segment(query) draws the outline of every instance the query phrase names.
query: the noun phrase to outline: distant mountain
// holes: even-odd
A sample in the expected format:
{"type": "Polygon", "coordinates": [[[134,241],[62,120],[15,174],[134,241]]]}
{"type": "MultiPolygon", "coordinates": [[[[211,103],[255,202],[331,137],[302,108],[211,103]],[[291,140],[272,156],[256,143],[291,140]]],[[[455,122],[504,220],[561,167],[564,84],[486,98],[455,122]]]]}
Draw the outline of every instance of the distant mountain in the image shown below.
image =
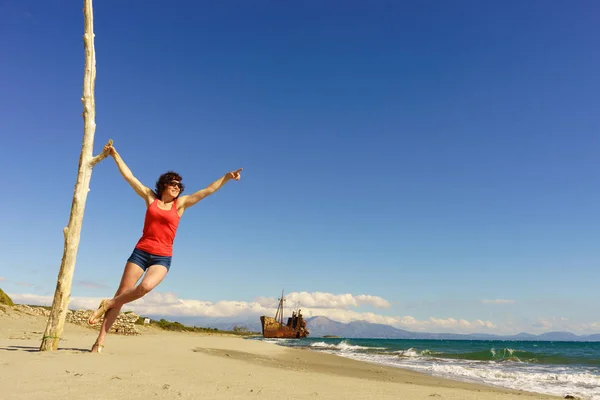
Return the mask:
{"type": "Polygon", "coordinates": [[[308,329],[310,333],[310,337],[321,337],[325,335],[331,335],[348,338],[378,338],[401,339],[439,339],[452,337],[452,339],[467,339],[467,335],[453,334],[419,333],[395,328],[389,325],[371,323],[364,321],[355,321],[348,323],[341,323],[322,316],[308,318],[306,321],[308,329]]]}
{"type": "Polygon", "coordinates": [[[363,321],[354,321],[347,324],[334,321],[321,316],[313,317],[306,320],[308,329],[310,333],[310,337],[321,337],[325,335],[333,335],[342,337],[383,338],[412,338],[413,334],[407,331],[395,328],[391,326],[382,324],[374,324],[363,321]]]}
{"type": "Polygon", "coordinates": [[[307,319],[307,327],[310,333],[310,337],[321,337],[327,335],[341,336],[345,334],[344,329],[346,326],[346,324],[331,320],[325,317],[317,316],[307,319]]]}
{"type": "Polygon", "coordinates": [[[412,332],[392,327],[388,325],[371,323],[364,321],[355,321],[348,323],[341,323],[321,316],[313,317],[307,319],[307,326],[310,333],[310,337],[321,337],[327,335],[331,335],[348,338],[378,338],[401,339],[419,339],[423,340],[427,339],[440,340],[511,340],[516,341],[520,340],[559,341],[600,341],[600,334],[586,335],[577,335],[570,332],[549,332],[538,335],[526,333],[521,333],[514,335],[498,335],[482,333],[466,334],[412,332]]]}
{"type": "Polygon", "coordinates": [[[574,341],[581,340],[581,337],[572,333],[568,332],[548,332],[536,336],[536,340],[552,341],[574,341]]]}
{"type": "Polygon", "coordinates": [[[514,340],[530,340],[535,339],[536,335],[531,334],[523,332],[513,336],[514,340]]]}
{"type": "MultiPolygon", "coordinates": [[[[465,334],[413,332],[393,327],[389,325],[371,323],[364,321],[355,321],[348,323],[341,323],[322,316],[317,316],[306,319],[308,329],[312,338],[329,335],[347,338],[373,338],[439,340],[506,340],[517,341],[521,340],[540,341],[600,341],[600,334],[584,335],[577,335],[570,332],[549,332],[538,335],[531,334],[523,332],[515,335],[498,335],[483,333],[465,334]]],[[[234,326],[244,327],[253,332],[262,332],[259,316],[251,316],[244,318],[228,318],[171,317],[147,316],[154,319],[164,318],[171,321],[177,321],[185,325],[192,326],[216,328],[223,330],[232,330],[234,326]]]]}

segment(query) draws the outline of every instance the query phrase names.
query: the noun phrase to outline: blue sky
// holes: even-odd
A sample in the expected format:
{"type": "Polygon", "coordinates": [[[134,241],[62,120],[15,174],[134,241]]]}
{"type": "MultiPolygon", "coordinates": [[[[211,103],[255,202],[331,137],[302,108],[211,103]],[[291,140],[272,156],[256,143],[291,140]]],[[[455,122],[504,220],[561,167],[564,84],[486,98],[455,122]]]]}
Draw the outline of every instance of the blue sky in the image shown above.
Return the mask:
{"type": "MultiPolygon", "coordinates": [[[[231,169],[244,168],[243,177],[186,212],[179,227],[171,273],[151,296],[132,305],[145,312],[235,318],[269,311],[282,288],[311,315],[325,315],[338,320],[364,319],[416,330],[506,332],[558,330],[600,332],[599,292],[600,170],[596,158],[600,141],[600,52],[599,4],[589,1],[417,2],[306,2],[292,4],[272,1],[177,2],[175,7],[163,2],[107,0],[94,4],[97,60],[95,154],[110,137],[136,176],[150,188],[165,170],[178,170],[189,192],[202,188],[231,169]]],[[[68,222],[83,132],[81,97],[84,63],[82,6],[76,2],[7,1],[0,4],[0,126],[5,203],[0,212],[2,226],[0,287],[20,301],[47,303],[53,294],[63,249],[62,229],[68,222]]],[[[111,158],[94,167],[74,279],[72,306],[92,306],[115,291],[125,262],[141,233],[145,205],[121,177],[111,158]]]]}

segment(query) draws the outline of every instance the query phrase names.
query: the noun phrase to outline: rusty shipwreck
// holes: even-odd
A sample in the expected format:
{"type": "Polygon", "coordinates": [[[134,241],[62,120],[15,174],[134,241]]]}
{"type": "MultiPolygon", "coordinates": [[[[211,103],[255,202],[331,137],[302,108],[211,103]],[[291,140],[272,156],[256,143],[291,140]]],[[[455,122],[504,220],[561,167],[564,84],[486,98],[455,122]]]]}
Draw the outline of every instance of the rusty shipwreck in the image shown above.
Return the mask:
{"type": "Polygon", "coordinates": [[[288,318],[286,324],[283,323],[284,306],[283,305],[285,299],[282,291],[282,296],[281,296],[275,317],[263,316],[260,317],[262,328],[262,333],[264,338],[304,338],[308,336],[309,332],[306,327],[306,321],[304,320],[300,309],[292,312],[292,316],[288,318]]]}

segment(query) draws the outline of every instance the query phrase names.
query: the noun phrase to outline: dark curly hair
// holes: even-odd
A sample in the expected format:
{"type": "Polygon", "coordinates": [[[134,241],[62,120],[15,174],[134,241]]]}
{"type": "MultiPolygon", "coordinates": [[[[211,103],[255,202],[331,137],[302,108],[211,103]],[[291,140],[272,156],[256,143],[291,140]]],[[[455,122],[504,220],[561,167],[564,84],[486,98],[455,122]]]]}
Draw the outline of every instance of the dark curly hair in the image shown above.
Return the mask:
{"type": "Polygon", "coordinates": [[[180,190],[178,197],[182,194],[184,190],[184,186],[181,182],[182,178],[178,173],[172,171],[168,171],[160,176],[156,183],[156,187],[154,193],[157,199],[160,199],[165,188],[171,181],[175,180],[180,182],[179,186],[180,190]]]}

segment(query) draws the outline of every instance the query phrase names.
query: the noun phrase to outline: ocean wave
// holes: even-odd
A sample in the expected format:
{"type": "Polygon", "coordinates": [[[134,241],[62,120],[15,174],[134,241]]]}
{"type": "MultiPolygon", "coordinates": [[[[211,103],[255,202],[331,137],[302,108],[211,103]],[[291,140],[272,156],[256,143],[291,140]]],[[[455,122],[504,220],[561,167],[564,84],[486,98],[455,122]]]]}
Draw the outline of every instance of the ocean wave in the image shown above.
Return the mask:
{"type": "Polygon", "coordinates": [[[421,351],[421,352],[413,348],[410,348],[406,350],[398,350],[393,353],[399,355],[397,356],[406,357],[419,357],[423,355],[427,355],[431,354],[431,351],[427,350],[421,351]]]}
{"type": "Polygon", "coordinates": [[[515,389],[522,389],[563,396],[569,394],[589,399],[600,399],[600,376],[585,372],[568,372],[558,373],[554,371],[539,372],[510,370],[497,368],[484,367],[480,365],[472,366],[441,364],[437,363],[430,366],[432,374],[450,377],[458,377],[515,389]]]}
{"type": "Polygon", "coordinates": [[[535,367],[530,365],[494,363],[468,360],[444,359],[434,359],[415,356],[407,356],[403,357],[361,353],[337,354],[362,361],[410,369],[436,376],[503,387],[562,396],[569,394],[586,400],[600,400],[600,375],[581,369],[575,369],[568,367],[539,366],[535,367]]]}
{"type": "Polygon", "coordinates": [[[337,344],[322,342],[315,342],[310,344],[310,348],[321,349],[325,349],[336,350],[344,352],[353,351],[366,351],[385,350],[385,347],[371,347],[355,345],[350,344],[345,340],[344,340],[337,344]]]}
{"type": "Polygon", "coordinates": [[[378,339],[341,339],[333,340],[320,338],[276,343],[285,346],[308,347],[314,350],[372,363],[415,370],[431,375],[495,386],[561,396],[569,395],[588,400],[600,400],[600,361],[597,348],[589,345],[556,343],[513,343],[494,341],[496,343],[457,341],[453,342],[447,341],[392,340],[378,339]]]}
{"type": "Polygon", "coordinates": [[[526,380],[540,382],[565,383],[588,386],[594,386],[600,388],[600,376],[587,373],[568,373],[544,372],[528,372],[504,370],[493,368],[482,368],[479,366],[469,366],[438,364],[431,365],[432,372],[440,374],[459,375],[466,377],[506,380],[519,381],[526,380]]]}
{"type": "Polygon", "coordinates": [[[330,344],[323,342],[317,342],[310,344],[310,347],[315,348],[320,348],[335,349],[337,348],[335,344],[330,344]]]}
{"type": "Polygon", "coordinates": [[[526,363],[546,365],[570,365],[574,364],[583,365],[587,365],[596,367],[600,366],[598,360],[592,359],[578,358],[568,357],[551,353],[537,352],[533,352],[522,350],[517,350],[510,348],[489,348],[491,349],[460,353],[454,353],[441,352],[435,353],[435,357],[450,359],[498,362],[509,362],[526,363]]]}

